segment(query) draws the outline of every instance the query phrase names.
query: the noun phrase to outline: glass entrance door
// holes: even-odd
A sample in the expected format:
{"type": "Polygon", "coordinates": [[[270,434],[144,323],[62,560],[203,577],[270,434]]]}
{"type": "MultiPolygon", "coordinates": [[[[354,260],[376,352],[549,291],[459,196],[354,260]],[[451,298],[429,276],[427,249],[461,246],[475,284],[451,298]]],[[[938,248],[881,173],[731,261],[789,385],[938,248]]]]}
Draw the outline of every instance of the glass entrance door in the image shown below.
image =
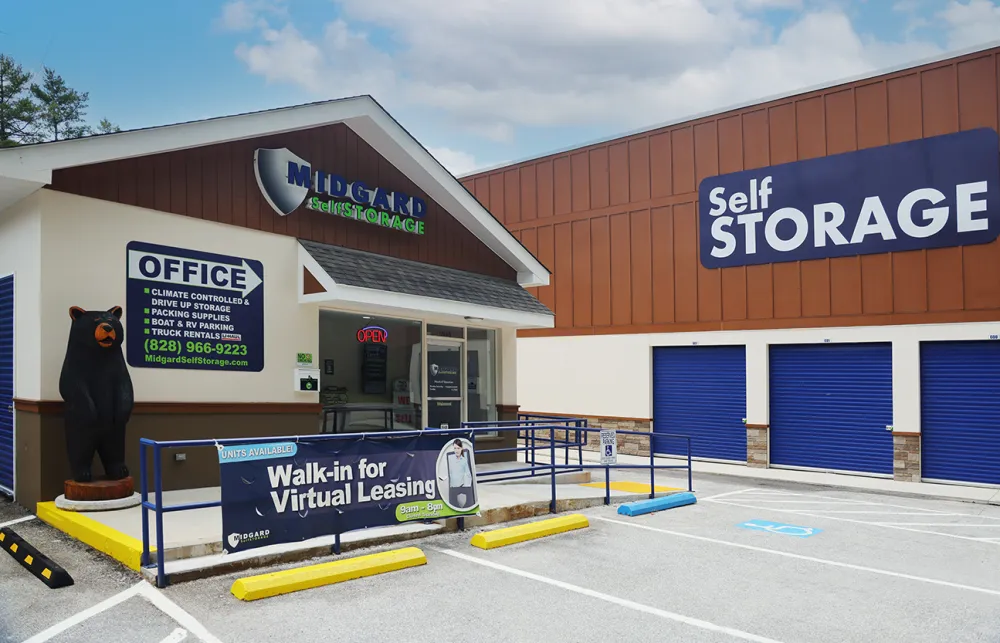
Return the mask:
{"type": "Polygon", "coordinates": [[[427,337],[426,379],[427,401],[426,407],[427,428],[458,428],[466,417],[465,401],[466,397],[464,342],[434,337],[427,337]]]}

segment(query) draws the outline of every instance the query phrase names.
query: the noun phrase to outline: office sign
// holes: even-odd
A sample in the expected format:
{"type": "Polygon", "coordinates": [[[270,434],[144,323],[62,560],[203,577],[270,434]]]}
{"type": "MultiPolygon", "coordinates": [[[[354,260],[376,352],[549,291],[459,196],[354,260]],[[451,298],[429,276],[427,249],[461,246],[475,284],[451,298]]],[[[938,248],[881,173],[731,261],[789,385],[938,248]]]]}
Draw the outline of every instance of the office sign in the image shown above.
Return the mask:
{"type": "Polygon", "coordinates": [[[136,367],[260,372],[264,365],[264,309],[263,264],[255,260],[133,241],[127,245],[127,328],[126,351],[128,363],[136,367]]]}
{"type": "Polygon", "coordinates": [[[995,130],[985,128],[707,178],[699,186],[700,259],[706,269],[988,243],[1000,236],[1000,138],[995,130]]]}
{"type": "Polygon", "coordinates": [[[348,181],[344,177],[318,169],[286,148],[272,149],[260,148],[254,152],[254,169],[259,189],[267,202],[279,216],[288,216],[304,203],[308,209],[418,235],[424,235],[427,204],[423,199],[397,191],[389,191],[377,186],[373,187],[360,180],[348,181]]]}
{"type": "Polygon", "coordinates": [[[269,545],[296,542],[358,529],[477,514],[479,510],[473,446],[469,440],[452,435],[424,435],[406,438],[366,438],[362,440],[282,441],[219,447],[224,551],[232,553],[269,545]]]}

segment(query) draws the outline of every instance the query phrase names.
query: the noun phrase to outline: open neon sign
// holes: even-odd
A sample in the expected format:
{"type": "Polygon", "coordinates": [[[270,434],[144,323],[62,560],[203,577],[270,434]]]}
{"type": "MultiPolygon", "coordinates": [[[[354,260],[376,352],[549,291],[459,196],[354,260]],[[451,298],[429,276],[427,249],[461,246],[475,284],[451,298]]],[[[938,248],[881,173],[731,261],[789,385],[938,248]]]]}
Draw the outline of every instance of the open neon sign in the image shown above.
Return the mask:
{"type": "Polygon", "coordinates": [[[357,331],[357,340],[362,343],[370,343],[383,344],[387,342],[387,332],[384,328],[376,326],[368,326],[357,331]]]}

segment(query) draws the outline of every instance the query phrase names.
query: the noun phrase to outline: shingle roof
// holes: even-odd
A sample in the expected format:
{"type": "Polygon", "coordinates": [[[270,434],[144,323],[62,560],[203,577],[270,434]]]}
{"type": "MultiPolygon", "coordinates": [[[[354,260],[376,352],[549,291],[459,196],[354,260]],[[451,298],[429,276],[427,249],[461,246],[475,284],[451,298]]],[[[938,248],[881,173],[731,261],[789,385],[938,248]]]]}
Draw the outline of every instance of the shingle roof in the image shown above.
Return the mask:
{"type": "Polygon", "coordinates": [[[337,284],[448,300],[536,314],[553,315],[552,311],[514,281],[470,272],[299,239],[300,243],[337,284]]]}

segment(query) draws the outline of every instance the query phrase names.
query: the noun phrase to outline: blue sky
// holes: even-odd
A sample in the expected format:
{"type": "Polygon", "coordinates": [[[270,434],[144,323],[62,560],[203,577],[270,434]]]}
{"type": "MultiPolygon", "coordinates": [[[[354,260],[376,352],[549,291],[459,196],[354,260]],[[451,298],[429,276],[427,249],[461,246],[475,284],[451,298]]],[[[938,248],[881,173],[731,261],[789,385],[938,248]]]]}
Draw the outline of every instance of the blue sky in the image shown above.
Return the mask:
{"type": "Polygon", "coordinates": [[[144,127],[370,92],[455,173],[532,156],[694,114],[986,43],[1000,38],[1000,0],[559,0],[172,0],[168,2],[45,0],[7,2],[0,20],[0,49],[34,71],[50,65],[74,88],[90,91],[89,119],[108,118],[124,128],[144,127]]]}

